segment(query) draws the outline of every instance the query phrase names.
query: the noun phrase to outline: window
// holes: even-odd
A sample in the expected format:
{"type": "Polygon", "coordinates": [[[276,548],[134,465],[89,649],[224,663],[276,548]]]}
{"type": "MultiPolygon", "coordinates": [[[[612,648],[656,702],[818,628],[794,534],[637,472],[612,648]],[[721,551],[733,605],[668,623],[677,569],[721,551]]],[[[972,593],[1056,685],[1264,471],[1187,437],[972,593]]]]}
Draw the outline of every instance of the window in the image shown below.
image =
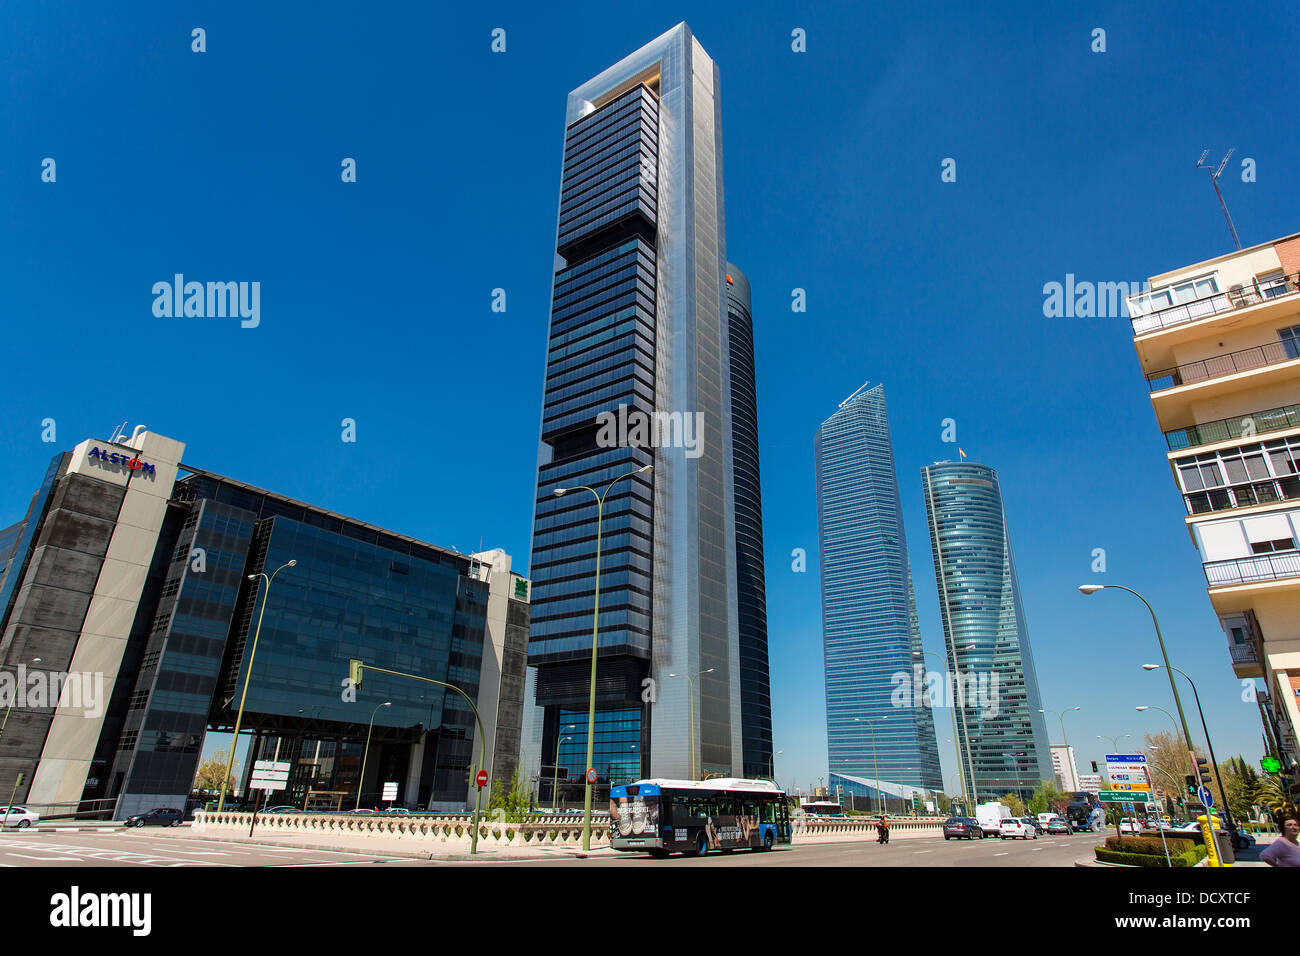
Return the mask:
{"type": "Polygon", "coordinates": [[[1283,345],[1285,353],[1288,359],[1293,359],[1300,358],[1300,325],[1279,329],[1279,337],[1283,345]]]}
{"type": "MultiPolygon", "coordinates": [[[[1258,554],[1296,550],[1296,544],[1294,539],[1288,538],[1284,539],[1276,539],[1268,541],[1256,542],[1251,543],[1252,552],[1258,554]]],[[[1233,628],[1235,638],[1235,632],[1241,630],[1240,628],[1233,628]]]]}

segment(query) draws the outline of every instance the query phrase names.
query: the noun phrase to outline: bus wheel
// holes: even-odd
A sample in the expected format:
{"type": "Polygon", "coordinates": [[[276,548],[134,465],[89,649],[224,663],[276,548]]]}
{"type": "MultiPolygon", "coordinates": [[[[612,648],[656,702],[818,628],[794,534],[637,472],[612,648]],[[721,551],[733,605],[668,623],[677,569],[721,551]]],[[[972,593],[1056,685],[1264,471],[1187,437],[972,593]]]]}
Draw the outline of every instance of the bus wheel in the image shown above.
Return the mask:
{"type": "Polygon", "coordinates": [[[702,833],[697,837],[696,850],[695,855],[702,857],[707,855],[708,851],[708,845],[706,836],[702,833]]]}

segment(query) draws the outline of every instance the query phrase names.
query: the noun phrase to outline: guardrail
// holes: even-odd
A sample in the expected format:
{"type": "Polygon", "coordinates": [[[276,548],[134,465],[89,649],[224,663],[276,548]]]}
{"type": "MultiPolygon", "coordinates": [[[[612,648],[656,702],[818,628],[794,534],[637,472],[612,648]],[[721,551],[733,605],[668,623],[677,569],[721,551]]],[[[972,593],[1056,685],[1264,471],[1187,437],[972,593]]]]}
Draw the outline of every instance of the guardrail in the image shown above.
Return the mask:
{"type": "Polygon", "coordinates": [[[1164,432],[1170,450],[1175,451],[1199,445],[1232,440],[1245,440],[1253,436],[1300,426],[1300,405],[1289,405],[1251,413],[1246,415],[1202,423],[1164,432]]]}
{"type": "Polygon", "coordinates": [[[1160,370],[1147,375],[1149,393],[1174,387],[1202,382],[1236,373],[1292,361],[1300,357],[1283,342],[1278,341],[1160,370]]]}
{"type": "Polygon", "coordinates": [[[1139,335],[1265,302],[1300,291],[1300,272],[1274,277],[1265,281],[1253,280],[1204,297],[1173,305],[1159,310],[1133,315],[1133,296],[1127,303],[1134,335],[1139,335]]]}
{"type": "Polygon", "coordinates": [[[1203,565],[1208,587],[1253,583],[1300,576],[1300,552],[1285,552],[1280,554],[1267,554],[1246,558],[1208,562],[1203,565]]]}

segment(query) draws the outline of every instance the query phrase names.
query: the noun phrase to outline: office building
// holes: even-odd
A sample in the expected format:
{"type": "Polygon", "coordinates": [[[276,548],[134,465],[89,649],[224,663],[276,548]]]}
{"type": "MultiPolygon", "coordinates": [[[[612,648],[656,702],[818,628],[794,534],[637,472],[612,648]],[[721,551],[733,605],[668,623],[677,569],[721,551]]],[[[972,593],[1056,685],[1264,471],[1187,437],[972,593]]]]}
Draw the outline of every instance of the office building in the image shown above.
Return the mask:
{"type": "Polygon", "coordinates": [[[950,671],[958,676],[957,733],[964,792],[982,801],[1013,792],[1027,800],[1039,780],[1052,779],[1051,759],[1041,703],[998,476],[992,467],[966,461],[941,462],[922,468],[922,481],[950,671]]]}
{"type": "Polygon", "coordinates": [[[735,525],[742,737],[742,773],[747,778],[763,778],[773,773],[773,760],[761,492],[760,479],[756,381],[751,298],[749,280],[736,266],[728,262],[726,274],[732,420],[732,463],[735,506],[735,525]]]}
{"type": "Polygon", "coordinates": [[[489,769],[508,774],[517,760],[527,624],[527,581],[511,573],[509,555],[466,556],[182,463],[183,443],[139,428],[132,435],[85,441],[54,457],[23,521],[9,531],[0,590],[0,672],[59,679],[74,691],[14,706],[0,741],[0,788],[9,793],[22,773],[15,799],[54,812],[98,809],[120,817],[151,807],[187,805],[208,730],[231,731],[242,699],[242,732],[252,738],[238,789],[244,790],[255,759],[274,759],[294,765],[287,789],[271,797],[295,805],[337,806],[359,793],[376,802],[383,783],[396,782],[399,805],[463,810],[471,798],[470,769],[478,760],[479,734],[471,708],[459,695],[431,684],[371,672],[350,699],[345,685],[349,659],[456,684],[480,704],[489,769]],[[362,754],[372,715],[369,754],[362,754]],[[358,780],[364,755],[367,779],[358,780]],[[261,575],[275,576],[268,591],[261,575]]]}
{"type": "Polygon", "coordinates": [[[1058,786],[1067,793],[1082,790],[1073,747],[1068,747],[1064,745],[1050,745],[1051,756],[1054,778],[1058,786]]]}
{"type": "MultiPolygon", "coordinates": [[[[746,766],[746,726],[751,756],[761,764],[771,732],[759,728],[765,706],[755,672],[742,664],[738,586],[736,483],[732,403],[753,385],[733,381],[726,275],[719,72],[685,24],[680,24],[568,94],[530,566],[533,583],[524,751],[528,772],[536,774],[547,801],[554,769],[562,767],[561,788],[585,777],[598,528],[596,494],[606,495],[600,527],[599,659],[593,765],[599,788],[641,776],[740,775],[746,766]]],[[[746,619],[751,648],[758,646],[753,615],[746,619]]],[[[746,586],[756,586],[751,562],[746,586]]]]}
{"type": "Polygon", "coordinates": [[[1264,744],[1298,780],[1296,729],[1300,715],[1300,409],[1300,233],[1151,277],[1148,290],[1128,298],[1135,347],[1166,448],[1170,470],[1186,509],[1185,526],[1192,546],[1198,549],[1209,598],[1226,636],[1230,663],[1237,677],[1264,681],[1256,696],[1263,724],[1264,744]]]}
{"type": "Polygon", "coordinates": [[[900,792],[899,785],[936,791],[943,787],[930,697],[914,693],[916,668],[924,668],[924,663],[883,386],[864,387],[845,400],[816,433],[815,440],[829,771],[831,784],[861,797],[900,792]],[[898,700],[899,689],[909,692],[906,701],[898,700]]]}

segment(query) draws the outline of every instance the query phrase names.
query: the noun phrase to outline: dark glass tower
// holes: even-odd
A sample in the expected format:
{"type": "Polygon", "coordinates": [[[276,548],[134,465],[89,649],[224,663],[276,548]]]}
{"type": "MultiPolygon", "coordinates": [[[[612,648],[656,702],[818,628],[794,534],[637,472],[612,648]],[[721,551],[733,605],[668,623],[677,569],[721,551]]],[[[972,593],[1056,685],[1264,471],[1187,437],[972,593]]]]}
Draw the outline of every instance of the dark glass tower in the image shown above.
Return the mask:
{"type": "Polygon", "coordinates": [[[921,469],[950,670],[960,675],[964,690],[957,712],[957,732],[964,791],[978,799],[992,799],[1012,791],[1027,799],[1038,781],[1053,779],[1047,735],[1009,537],[998,476],[989,466],[964,461],[937,463],[921,469]]]}
{"type": "Polygon", "coordinates": [[[942,789],[942,778],[931,709],[913,696],[900,707],[895,694],[901,682],[910,688],[922,650],[883,387],[879,385],[850,395],[816,433],[815,443],[819,525],[829,765],[832,783],[847,791],[872,797],[878,788],[871,781],[883,782],[885,796],[910,796],[909,788],[942,789]]]}
{"type": "Polygon", "coordinates": [[[765,777],[772,773],[772,736],[758,432],[756,383],[751,299],[748,279],[735,265],[727,263],[727,294],[732,422],[732,463],[735,504],[735,523],[743,753],[743,772],[746,777],[765,777]]]}
{"type": "Polygon", "coordinates": [[[570,93],[568,101],[530,568],[533,580],[529,665],[534,706],[525,717],[524,767],[531,772],[561,768],[560,779],[578,782],[584,773],[597,543],[596,493],[606,493],[600,551],[600,622],[594,768],[601,786],[645,775],[740,774],[742,762],[741,673],[738,629],[736,541],[731,464],[732,435],[718,71],[684,23],[679,25],[570,93]],[[606,413],[663,424],[699,424],[693,447],[664,434],[608,433],[601,423],[606,413]],[[610,483],[649,464],[654,472],[610,483]]]}

